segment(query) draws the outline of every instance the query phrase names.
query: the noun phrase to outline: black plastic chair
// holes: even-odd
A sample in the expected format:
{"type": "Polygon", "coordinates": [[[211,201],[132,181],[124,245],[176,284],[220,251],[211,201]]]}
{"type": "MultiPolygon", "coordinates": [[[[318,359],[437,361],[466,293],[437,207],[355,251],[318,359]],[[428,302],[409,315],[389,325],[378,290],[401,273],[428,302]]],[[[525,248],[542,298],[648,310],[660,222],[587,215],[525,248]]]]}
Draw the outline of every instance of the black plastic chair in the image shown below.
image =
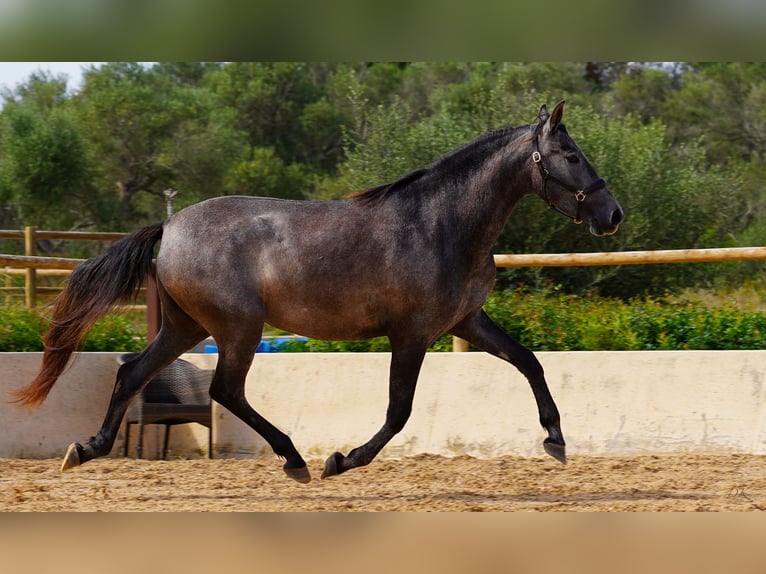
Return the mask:
{"type": "MultiPolygon", "coordinates": [[[[213,459],[212,446],[212,402],[208,392],[214,371],[199,368],[188,361],[177,359],[170,365],[159,372],[132,401],[125,415],[125,433],[124,456],[128,456],[130,425],[138,424],[138,443],[136,448],[137,458],[142,458],[144,424],[165,424],[165,433],[163,451],[163,461],[167,456],[170,427],[178,424],[197,423],[208,427],[208,457],[213,459]]],[[[138,353],[129,353],[120,356],[119,361],[122,365],[138,353]]]]}

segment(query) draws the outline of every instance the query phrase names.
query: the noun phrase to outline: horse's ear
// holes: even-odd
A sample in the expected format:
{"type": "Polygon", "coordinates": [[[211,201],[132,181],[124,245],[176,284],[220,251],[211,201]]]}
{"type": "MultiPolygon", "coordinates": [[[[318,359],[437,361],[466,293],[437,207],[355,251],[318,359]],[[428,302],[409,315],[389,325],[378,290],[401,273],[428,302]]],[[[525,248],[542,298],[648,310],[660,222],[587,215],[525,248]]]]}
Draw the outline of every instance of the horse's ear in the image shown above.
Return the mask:
{"type": "Polygon", "coordinates": [[[535,129],[535,134],[538,135],[542,132],[542,128],[543,128],[547,120],[549,119],[550,115],[545,104],[540,107],[537,118],[538,118],[538,123],[535,129]]]}
{"type": "Polygon", "coordinates": [[[549,120],[550,125],[549,128],[551,132],[556,130],[556,129],[560,124],[562,119],[565,102],[565,100],[562,100],[555,106],[549,120]]]}
{"type": "Polygon", "coordinates": [[[554,107],[553,112],[549,114],[545,105],[541,106],[538,116],[539,122],[535,130],[535,131],[538,136],[542,134],[549,134],[555,131],[561,123],[565,101],[563,100],[554,107]]]}
{"type": "Polygon", "coordinates": [[[545,104],[541,105],[541,106],[537,116],[540,124],[544,124],[548,119],[550,115],[545,104]]]}

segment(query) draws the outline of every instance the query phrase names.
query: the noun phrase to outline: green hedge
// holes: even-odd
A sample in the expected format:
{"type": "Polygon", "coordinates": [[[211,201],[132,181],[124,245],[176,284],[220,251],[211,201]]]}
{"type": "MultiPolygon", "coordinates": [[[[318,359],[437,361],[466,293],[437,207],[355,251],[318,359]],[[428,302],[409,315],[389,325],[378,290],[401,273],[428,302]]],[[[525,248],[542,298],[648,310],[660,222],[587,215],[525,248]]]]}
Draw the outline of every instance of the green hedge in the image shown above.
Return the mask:
{"type": "MultiPolygon", "coordinates": [[[[626,302],[616,299],[577,296],[557,293],[536,294],[514,291],[493,294],[484,306],[488,314],[513,337],[534,351],[599,350],[685,350],[766,349],[766,313],[745,310],[730,304],[708,307],[698,303],[677,303],[653,299],[634,300],[626,302]]],[[[41,333],[46,324],[40,313],[19,307],[0,308],[0,351],[42,351],[41,333]]],[[[146,329],[121,314],[108,316],[97,323],[88,335],[82,346],[83,351],[139,351],[145,344],[146,329]]],[[[333,352],[340,351],[369,352],[390,351],[387,338],[377,338],[366,341],[338,342],[294,340],[284,344],[282,352],[333,352]]],[[[451,351],[451,337],[443,336],[432,346],[431,351],[451,351]]]]}
{"type": "MultiPolygon", "coordinates": [[[[634,300],[626,302],[616,299],[558,294],[535,294],[520,292],[493,293],[484,307],[489,315],[514,338],[534,351],[601,350],[683,350],[766,349],[766,313],[745,311],[730,304],[708,308],[699,303],[675,303],[652,299],[634,300]]],[[[386,338],[362,342],[293,341],[284,348],[290,351],[390,351],[386,338]]],[[[451,337],[443,336],[432,346],[431,351],[451,351],[451,337]]]]}
{"type": "MultiPolygon", "coordinates": [[[[38,352],[43,350],[42,334],[47,327],[47,323],[42,313],[36,310],[31,310],[18,306],[7,306],[0,308],[0,352],[38,352]]],[[[146,343],[146,328],[137,327],[128,317],[118,314],[111,314],[97,322],[87,335],[81,346],[81,351],[108,352],[112,351],[125,352],[141,351],[146,343]]]]}
{"type": "Polygon", "coordinates": [[[522,293],[507,293],[491,297],[486,306],[487,312],[512,336],[533,350],[687,350],[766,349],[766,313],[746,311],[732,305],[724,305],[708,308],[699,303],[675,303],[651,299],[624,301],[615,299],[580,297],[569,295],[534,295],[522,293]]]}

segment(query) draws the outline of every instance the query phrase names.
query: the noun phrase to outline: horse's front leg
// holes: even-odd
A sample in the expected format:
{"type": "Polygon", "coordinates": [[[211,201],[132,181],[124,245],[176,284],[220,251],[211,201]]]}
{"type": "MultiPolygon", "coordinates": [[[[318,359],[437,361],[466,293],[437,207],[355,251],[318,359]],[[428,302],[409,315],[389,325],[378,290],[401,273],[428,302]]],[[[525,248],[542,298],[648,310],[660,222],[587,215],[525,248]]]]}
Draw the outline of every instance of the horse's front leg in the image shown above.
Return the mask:
{"type": "Polygon", "coordinates": [[[325,478],[342,473],[353,468],[369,464],[394,435],[401,431],[410,415],[417,381],[427,348],[427,344],[408,343],[398,344],[392,339],[392,352],[389,381],[389,399],[385,422],[379,431],[366,443],[354,449],[346,456],[337,451],[327,459],[321,477],[325,478]]]}
{"type": "Polygon", "coordinates": [[[468,341],[477,347],[512,364],[528,379],[538,407],[540,424],[549,432],[543,444],[546,452],[561,462],[566,463],[565,442],[561,431],[559,412],[547,386],[542,366],[532,352],[508,335],[487,316],[483,309],[468,317],[451,330],[452,334],[468,341]]]}

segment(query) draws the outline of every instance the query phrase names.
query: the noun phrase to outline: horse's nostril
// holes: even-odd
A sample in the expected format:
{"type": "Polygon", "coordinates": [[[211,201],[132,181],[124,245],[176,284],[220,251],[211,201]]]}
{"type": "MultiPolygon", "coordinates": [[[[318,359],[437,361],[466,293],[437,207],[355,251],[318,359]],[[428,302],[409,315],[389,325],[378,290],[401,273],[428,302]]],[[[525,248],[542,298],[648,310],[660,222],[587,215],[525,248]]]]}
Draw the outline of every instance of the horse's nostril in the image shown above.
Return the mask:
{"type": "Polygon", "coordinates": [[[612,225],[617,226],[623,221],[624,217],[623,211],[619,208],[618,208],[613,211],[610,221],[612,225]]]}

